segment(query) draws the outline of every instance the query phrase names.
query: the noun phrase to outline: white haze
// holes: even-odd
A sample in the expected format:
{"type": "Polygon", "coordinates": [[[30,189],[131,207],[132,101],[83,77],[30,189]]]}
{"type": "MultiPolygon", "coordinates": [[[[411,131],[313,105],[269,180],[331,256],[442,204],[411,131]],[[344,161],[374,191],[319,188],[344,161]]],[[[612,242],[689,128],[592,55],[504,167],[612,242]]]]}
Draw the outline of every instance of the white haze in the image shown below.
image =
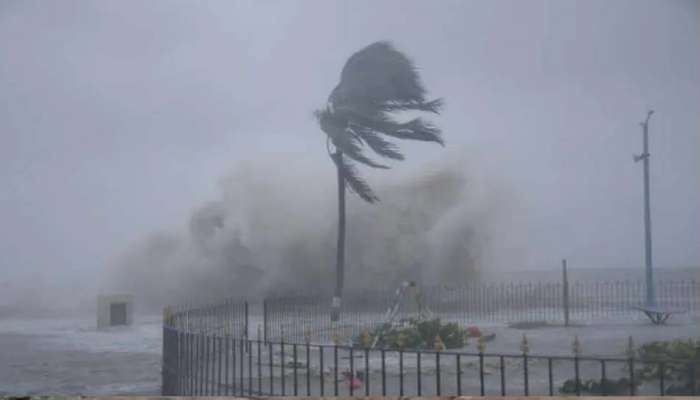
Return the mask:
{"type": "MultiPolygon", "coordinates": [[[[130,248],[114,265],[105,284],[112,291],[130,291],[138,296],[146,306],[159,306],[187,301],[200,302],[230,297],[258,298],[263,295],[289,292],[328,293],[334,278],[337,219],[335,183],[331,174],[323,180],[316,178],[316,167],[303,160],[280,158],[242,163],[220,183],[221,196],[196,208],[184,229],[154,234],[130,248]]],[[[505,251],[496,247],[495,234],[507,231],[517,212],[501,182],[493,178],[487,181],[462,169],[470,163],[459,158],[435,163],[416,177],[399,173],[397,178],[382,180],[377,189],[383,200],[377,205],[367,205],[351,195],[348,205],[348,241],[346,266],[348,289],[393,287],[406,278],[428,284],[449,283],[454,285],[475,283],[483,266],[504,263],[504,255],[512,263],[519,258],[518,250],[511,248],[498,260],[487,256],[505,251]]],[[[511,242],[517,237],[511,231],[508,237],[511,242]]]]}
{"type": "Polygon", "coordinates": [[[434,120],[443,130],[447,147],[401,142],[408,158],[388,171],[363,171],[384,202],[373,208],[352,198],[348,205],[348,286],[399,280],[384,264],[412,271],[427,282],[468,280],[505,271],[555,267],[566,257],[572,269],[621,267],[637,272],[643,264],[642,169],[631,157],[642,150],[639,122],[650,108],[656,109],[650,133],[654,264],[658,269],[700,266],[700,54],[699,3],[695,1],[628,0],[446,1],[201,1],[95,2],[76,0],[56,2],[0,0],[0,305],[31,307],[94,305],[97,292],[112,290],[138,291],[149,304],[174,301],[176,297],[234,295],[242,283],[224,269],[249,262],[235,256],[234,228],[256,264],[266,272],[259,288],[245,283],[243,293],[332,286],[335,234],[335,174],[312,111],[325,103],[349,54],[377,40],[390,40],[414,60],[432,97],[444,97],[448,108],[434,120]],[[415,213],[428,213],[430,225],[405,228],[418,230],[390,262],[389,242],[403,220],[391,209],[395,202],[409,202],[415,213]],[[192,240],[190,218],[211,203],[227,218],[223,231],[206,240],[192,240]],[[465,179],[461,185],[444,182],[429,191],[415,183],[436,175],[465,179]]]}

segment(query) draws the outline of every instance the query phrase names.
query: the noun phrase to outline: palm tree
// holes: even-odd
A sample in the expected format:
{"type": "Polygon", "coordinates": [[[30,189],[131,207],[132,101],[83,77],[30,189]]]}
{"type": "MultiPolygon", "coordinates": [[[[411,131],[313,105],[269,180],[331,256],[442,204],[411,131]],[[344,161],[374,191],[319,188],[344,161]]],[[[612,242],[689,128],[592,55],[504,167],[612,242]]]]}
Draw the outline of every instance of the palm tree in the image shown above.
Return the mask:
{"type": "Polygon", "coordinates": [[[400,111],[420,111],[438,114],[443,103],[441,99],[426,101],[426,91],[412,62],[389,42],[381,41],[372,44],[353,54],[346,63],[341,73],[340,82],[330,94],[326,108],[315,112],[322,131],[326,133],[328,152],[337,169],[338,195],[338,223],[336,281],[331,317],[332,321],[338,321],[344,280],[345,242],[345,186],[369,204],[379,200],[370,187],[358,174],[355,162],[375,168],[388,169],[388,166],[375,162],[364,154],[365,145],[379,156],[395,160],[403,160],[404,156],[399,151],[396,145],[384,138],[389,137],[439,143],[444,146],[439,129],[421,118],[415,118],[405,122],[396,121],[392,113],[400,111]]]}

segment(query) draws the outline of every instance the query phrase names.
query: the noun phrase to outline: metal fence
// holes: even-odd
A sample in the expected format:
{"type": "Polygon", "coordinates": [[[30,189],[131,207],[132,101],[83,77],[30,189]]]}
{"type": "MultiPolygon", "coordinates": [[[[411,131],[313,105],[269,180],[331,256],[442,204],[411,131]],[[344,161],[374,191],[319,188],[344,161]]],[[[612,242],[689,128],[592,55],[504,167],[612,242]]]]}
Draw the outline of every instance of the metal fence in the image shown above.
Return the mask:
{"type": "Polygon", "coordinates": [[[579,356],[559,357],[528,354],[526,348],[519,354],[466,353],[460,352],[372,349],[338,345],[304,344],[253,340],[224,335],[185,331],[166,325],[163,330],[163,395],[256,395],[275,396],[296,395],[315,396],[334,395],[397,395],[401,396],[464,395],[549,395],[561,394],[582,395],[590,394],[607,395],[697,395],[700,360],[640,360],[633,358],[595,358],[579,356]]]}
{"type": "Polygon", "coordinates": [[[167,308],[165,312],[164,319],[166,324],[174,329],[184,332],[210,334],[224,335],[243,338],[248,337],[249,329],[249,306],[247,301],[238,301],[228,300],[218,304],[212,304],[196,306],[182,306],[175,310],[167,308]]]}
{"type": "MultiPolygon", "coordinates": [[[[480,322],[507,323],[540,321],[557,323],[612,319],[627,319],[646,318],[635,307],[644,304],[645,286],[643,281],[616,281],[614,282],[508,283],[468,286],[456,288],[440,287],[430,287],[419,290],[420,301],[435,317],[446,321],[464,324],[480,322]]],[[[331,341],[331,335],[338,326],[333,326],[330,320],[330,296],[297,295],[266,299],[264,303],[264,339],[269,340],[288,340],[300,343],[310,334],[316,341],[325,342],[331,341]]],[[[366,291],[344,295],[339,326],[347,335],[358,335],[363,329],[372,329],[383,322],[383,315],[394,300],[394,291],[366,291]]],[[[658,281],[656,288],[658,305],[692,313],[700,312],[700,281],[658,281]]],[[[415,305],[404,304],[398,318],[407,318],[415,315],[415,305]]],[[[410,299],[405,298],[403,302],[410,303],[410,299]]]]}
{"type": "MultiPolygon", "coordinates": [[[[262,327],[254,339],[249,336],[250,318],[248,302],[230,300],[219,304],[165,310],[163,332],[162,394],[167,395],[456,395],[651,394],[698,394],[700,359],[688,360],[667,359],[663,360],[635,359],[633,351],[628,358],[596,358],[592,357],[529,355],[526,346],[518,353],[506,354],[364,348],[343,343],[338,337],[351,338],[384,321],[383,316],[394,300],[394,293],[387,291],[365,291],[344,297],[340,322],[333,326],[330,321],[329,297],[301,295],[266,299],[263,303],[262,327]]],[[[608,283],[578,283],[502,284],[456,288],[434,287],[421,290],[416,297],[435,317],[456,322],[564,321],[566,313],[573,320],[641,316],[633,307],[643,303],[644,283],[619,281],[608,283]]],[[[700,287],[696,281],[658,282],[657,297],[659,305],[700,312],[700,287]]],[[[398,319],[415,316],[416,305],[404,304],[398,319]]]]}

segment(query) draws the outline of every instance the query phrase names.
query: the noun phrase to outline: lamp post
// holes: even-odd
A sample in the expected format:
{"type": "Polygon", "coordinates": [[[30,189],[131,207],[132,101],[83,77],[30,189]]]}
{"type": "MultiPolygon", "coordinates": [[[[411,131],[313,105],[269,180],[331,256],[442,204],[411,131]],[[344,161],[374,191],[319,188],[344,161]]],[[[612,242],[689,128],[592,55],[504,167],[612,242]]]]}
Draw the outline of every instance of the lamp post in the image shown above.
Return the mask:
{"type": "Polygon", "coordinates": [[[634,155],[634,161],[638,162],[643,160],[644,180],[644,215],[645,237],[645,274],[646,296],[646,307],[652,307],[656,305],[656,301],[652,263],[652,255],[650,205],[649,170],[649,158],[650,156],[648,148],[648,126],[649,120],[653,113],[653,109],[647,112],[646,120],[641,123],[643,130],[643,153],[640,155],[634,155]]]}

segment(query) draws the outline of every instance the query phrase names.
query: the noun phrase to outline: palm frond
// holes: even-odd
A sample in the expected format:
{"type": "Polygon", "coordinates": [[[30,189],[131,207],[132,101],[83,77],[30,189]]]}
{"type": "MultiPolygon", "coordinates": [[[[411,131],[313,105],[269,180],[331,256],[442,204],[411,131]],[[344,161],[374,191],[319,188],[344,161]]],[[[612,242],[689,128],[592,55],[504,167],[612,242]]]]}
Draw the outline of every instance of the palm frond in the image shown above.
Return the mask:
{"type": "Polygon", "coordinates": [[[387,102],[377,106],[377,108],[383,112],[408,111],[421,111],[439,114],[444,106],[444,102],[441,98],[426,102],[387,102]]]}
{"type": "Polygon", "coordinates": [[[369,203],[374,203],[380,201],[374,193],[368,184],[361,178],[359,176],[354,166],[347,161],[343,159],[342,155],[332,157],[337,167],[341,171],[346,182],[351,190],[361,198],[369,203]]]}
{"type": "Polygon", "coordinates": [[[363,126],[351,125],[351,129],[376,153],[384,157],[396,160],[404,160],[404,156],[398,151],[398,147],[394,144],[382,138],[380,133],[376,131],[363,126]]]}
{"type": "Polygon", "coordinates": [[[383,131],[386,135],[395,137],[401,139],[409,139],[421,141],[434,142],[444,146],[444,142],[441,135],[441,130],[430,123],[420,118],[416,118],[406,123],[397,124],[395,129],[391,129],[383,131]]]}
{"type": "Polygon", "coordinates": [[[433,142],[444,145],[440,129],[419,117],[406,122],[395,121],[390,114],[402,111],[415,111],[439,114],[443,106],[442,99],[426,101],[426,91],[411,60],[385,40],[372,44],[353,54],[348,60],[342,70],[339,84],[334,88],[329,97],[327,109],[315,112],[321,127],[340,154],[346,155],[349,159],[339,162],[334,158],[339,169],[343,171],[349,187],[362,198],[371,203],[378,200],[365,181],[360,178],[351,160],[376,168],[389,168],[372,160],[363,154],[365,144],[381,157],[402,161],[404,157],[399,151],[396,145],[386,140],[383,135],[397,138],[433,142]]]}
{"type": "Polygon", "coordinates": [[[368,116],[346,107],[342,107],[335,111],[338,114],[343,114],[342,118],[347,120],[349,124],[361,127],[375,132],[402,139],[408,139],[422,141],[435,142],[444,146],[444,142],[441,136],[441,130],[430,123],[419,117],[404,123],[397,122],[387,115],[381,114],[374,116],[368,116]]]}
{"type": "Polygon", "coordinates": [[[333,145],[345,155],[354,160],[374,168],[388,169],[389,167],[374,161],[362,154],[362,149],[359,135],[352,131],[345,122],[338,120],[335,115],[330,113],[327,109],[316,114],[319,118],[322,129],[330,138],[333,145]]]}
{"type": "Polygon", "coordinates": [[[391,101],[423,103],[426,91],[423,86],[414,65],[405,55],[394,48],[392,44],[386,41],[381,41],[372,44],[353,54],[346,63],[341,73],[341,81],[333,91],[329,99],[331,103],[337,105],[350,102],[371,102],[382,103],[391,101]]]}

